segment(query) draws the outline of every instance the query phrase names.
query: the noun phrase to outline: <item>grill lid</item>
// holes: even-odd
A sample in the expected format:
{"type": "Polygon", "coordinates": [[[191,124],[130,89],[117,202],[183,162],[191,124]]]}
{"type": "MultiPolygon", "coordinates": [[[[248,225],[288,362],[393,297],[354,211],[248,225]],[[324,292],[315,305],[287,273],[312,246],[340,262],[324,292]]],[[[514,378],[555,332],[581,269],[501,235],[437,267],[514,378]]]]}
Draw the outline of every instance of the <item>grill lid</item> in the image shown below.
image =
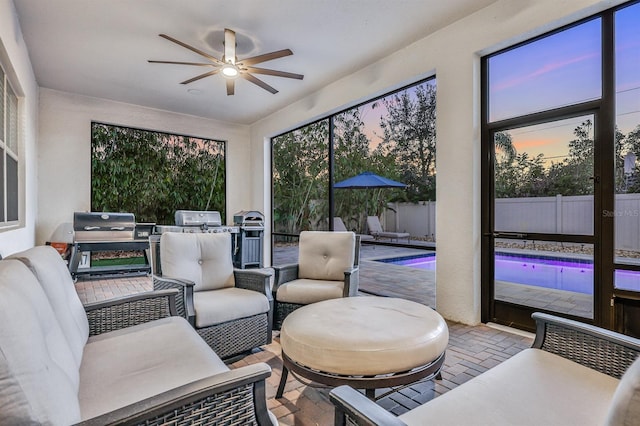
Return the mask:
{"type": "Polygon", "coordinates": [[[234,214],[233,218],[235,226],[245,226],[249,225],[258,226],[264,226],[264,215],[258,211],[250,211],[246,210],[244,211],[240,211],[234,214]]]}
{"type": "Polygon", "coordinates": [[[180,210],[175,211],[175,224],[178,226],[222,226],[220,212],[216,211],[200,211],[180,210]]]}
{"type": "Polygon", "coordinates": [[[133,213],[90,212],[74,212],[74,220],[73,224],[75,241],[124,241],[133,239],[135,226],[135,217],[133,213]]]}

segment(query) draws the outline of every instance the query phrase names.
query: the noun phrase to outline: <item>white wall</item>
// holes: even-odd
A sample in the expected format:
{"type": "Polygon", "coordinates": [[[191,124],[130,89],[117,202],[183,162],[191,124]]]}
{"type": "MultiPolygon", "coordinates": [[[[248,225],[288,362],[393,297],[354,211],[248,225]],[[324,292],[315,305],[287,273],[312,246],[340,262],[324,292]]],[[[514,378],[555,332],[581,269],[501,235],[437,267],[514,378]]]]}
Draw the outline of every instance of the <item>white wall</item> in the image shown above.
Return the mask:
{"type": "Polygon", "coordinates": [[[227,220],[231,221],[233,212],[247,208],[250,202],[251,168],[247,166],[249,155],[249,126],[233,125],[214,120],[179,114],[127,104],[46,89],[40,89],[39,148],[40,152],[38,165],[40,190],[38,200],[40,206],[36,234],[36,244],[46,242],[59,223],[72,221],[74,211],[90,211],[90,194],[91,170],[90,157],[91,121],[227,141],[227,220]]]}
{"type": "Polygon", "coordinates": [[[10,81],[20,100],[19,105],[23,119],[20,124],[19,141],[19,155],[20,191],[24,195],[23,202],[20,206],[20,227],[14,228],[0,229],[0,253],[3,257],[15,252],[34,246],[35,227],[37,210],[37,151],[38,89],[13,3],[9,0],[0,0],[0,56],[10,81]]]}
{"type": "Polygon", "coordinates": [[[623,1],[569,0],[502,0],[435,33],[362,70],[344,78],[256,123],[251,127],[252,162],[256,168],[253,203],[260,210],[270,213],[269,183],[260,179],[261,174],[268,180],[270,173],[268,137],[279,133],[433,74],[437,75],[437,201],[438,267],[436,273],[438,311],[449,319],[469,324],[478,324],[480,318],[480,56],[492,52],[607,8],[623,1]]]}

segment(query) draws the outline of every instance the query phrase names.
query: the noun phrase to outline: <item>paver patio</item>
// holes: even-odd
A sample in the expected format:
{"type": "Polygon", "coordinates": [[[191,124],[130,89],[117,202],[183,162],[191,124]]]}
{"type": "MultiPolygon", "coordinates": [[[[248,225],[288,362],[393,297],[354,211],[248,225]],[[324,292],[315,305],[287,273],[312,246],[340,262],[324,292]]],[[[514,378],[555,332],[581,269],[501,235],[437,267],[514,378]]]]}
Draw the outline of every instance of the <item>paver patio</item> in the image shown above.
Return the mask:
{"type": "MultiPolygon", "coordinates": [[[[528,333],[487,325],[471,326],[449,322],[450,339],[441,380],[420,382],[386,396],[378,401],[381,406],[396,414],[402,413],[467,381],[531,345],[533,336],[528,333]]],[[[264,361],[272,367],[272,375],[267,381],[267,404],[282,425],[333,425],[333,407],[329,401],[327,388],[317,388],[301,382],[290,375],[282,399],[274,399],[282,369],[282,365],[278,333],[276,331],[273,343],[233,364],[237,366],[264,361]]],[[[402,247],[363,245],[361,255],[360,287],[364,296],[372,293],[387,296],[404,298],[435,307],[435,272],[378,262],[371,259],[386,257],[398,257],[420,253],[425,250],[402,247]]],[[[84,302],[96,301],[121,295],[150,290],[152,286],[150,277],[115,277],[99,279],[79,280],[76,284],[77,291],[84,302]]],[[[297,246],[276,248],[272,261],[275,265],[293,263],[297,260],[297,246]]],[[[389,389],[379,389],[378,394],[386,393],[389,389]]]]}

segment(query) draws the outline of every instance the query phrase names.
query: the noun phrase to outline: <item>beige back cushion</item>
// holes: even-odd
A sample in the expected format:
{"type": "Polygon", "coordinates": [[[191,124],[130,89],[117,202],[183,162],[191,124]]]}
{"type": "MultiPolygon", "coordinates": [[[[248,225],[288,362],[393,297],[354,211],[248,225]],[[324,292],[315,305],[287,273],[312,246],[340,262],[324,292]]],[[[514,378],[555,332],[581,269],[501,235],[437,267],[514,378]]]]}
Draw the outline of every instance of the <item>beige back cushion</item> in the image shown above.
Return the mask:
{"type": "Polygon", "coordinates": [[[79,388],[79,373],[70,349],[43,290],[35,277],[23,263],[14,259],[0,260],[0,423],[13,424],[42,424],[63,425],[74,424],[80,420],[80,411],[77,393],[79,388]]]}
{"type": "Polygon", "coordinates": [[[367,222],[370,233],[382,233],[383,229],[380,222],[378,217],[376,216],[368,216],[367,218],[367,222]]]}
{"type": "Polygon", "coordinates": [[[172,278],[179,278],[189,280],[195,283],[194,291],[201,291],[212,290],[234,286],[233,265],[231,255],[231,233],[180,233],[168,232],[161,235],[160,250],[161,268],[164,276],[172,278]]]}
{"type": "Polygon", "coordinates": [[[39,246],[13,255],[9,258],[17,258],[27,265],[31,271],[35,275],[47,296],[63,332],[72,351],[78,370],[80,367],[84,348],[89,335],[88,321],[84,307],[76,291],[75,286],[66,264],[56,250],[49,246],[39,246]]]}
{"type": "Polygon", "coordinates": [[[348,230],[342,219],[339,217],[334,217],[333,220],[333,225],[334,225],[333,229],[336,231],[343,232],[347,232],[348,230]]]}
{"type": "Polygon", "coordinates": [[[640,425],[640,358],[638,358],[628,369],[623,376],[614,394],[608,415],[606,425],[609,426],[623,426],[640,425]]]}
{"type": "Polygon", "coordinates": [[[298,277],[302,278],[335,281],[340,281],[344,280],[344,274],[345,270],[352,268],[354,264],[355,248],[355,234],[350,232],[309,231],[304,231],[300,233],[299,247],[299,268],[298,277]]]}

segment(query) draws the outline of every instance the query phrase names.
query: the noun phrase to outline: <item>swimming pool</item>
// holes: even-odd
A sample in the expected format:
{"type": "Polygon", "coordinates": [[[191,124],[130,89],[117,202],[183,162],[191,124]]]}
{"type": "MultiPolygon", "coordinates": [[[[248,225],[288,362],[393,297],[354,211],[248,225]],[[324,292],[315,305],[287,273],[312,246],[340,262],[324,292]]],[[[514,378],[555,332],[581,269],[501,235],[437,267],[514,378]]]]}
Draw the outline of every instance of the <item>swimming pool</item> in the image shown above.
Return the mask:
{"type": "MultiPolygon", "coordinates": [[[[495,260],[495,280],[586,294],[593,295],[593,263],[589,260],[564,258],[539,255],[534,256],[505,253],[496,253],[495,260]]],[[[430,253],[399,258],[387,259],[381,259],[377,261],[427,270],[435,270],[436,264],[436,253],[430,253]]],[[[628,271],[616,271],[615,276],[616,287],[640,291],[640,274],[628,271]]]]}

